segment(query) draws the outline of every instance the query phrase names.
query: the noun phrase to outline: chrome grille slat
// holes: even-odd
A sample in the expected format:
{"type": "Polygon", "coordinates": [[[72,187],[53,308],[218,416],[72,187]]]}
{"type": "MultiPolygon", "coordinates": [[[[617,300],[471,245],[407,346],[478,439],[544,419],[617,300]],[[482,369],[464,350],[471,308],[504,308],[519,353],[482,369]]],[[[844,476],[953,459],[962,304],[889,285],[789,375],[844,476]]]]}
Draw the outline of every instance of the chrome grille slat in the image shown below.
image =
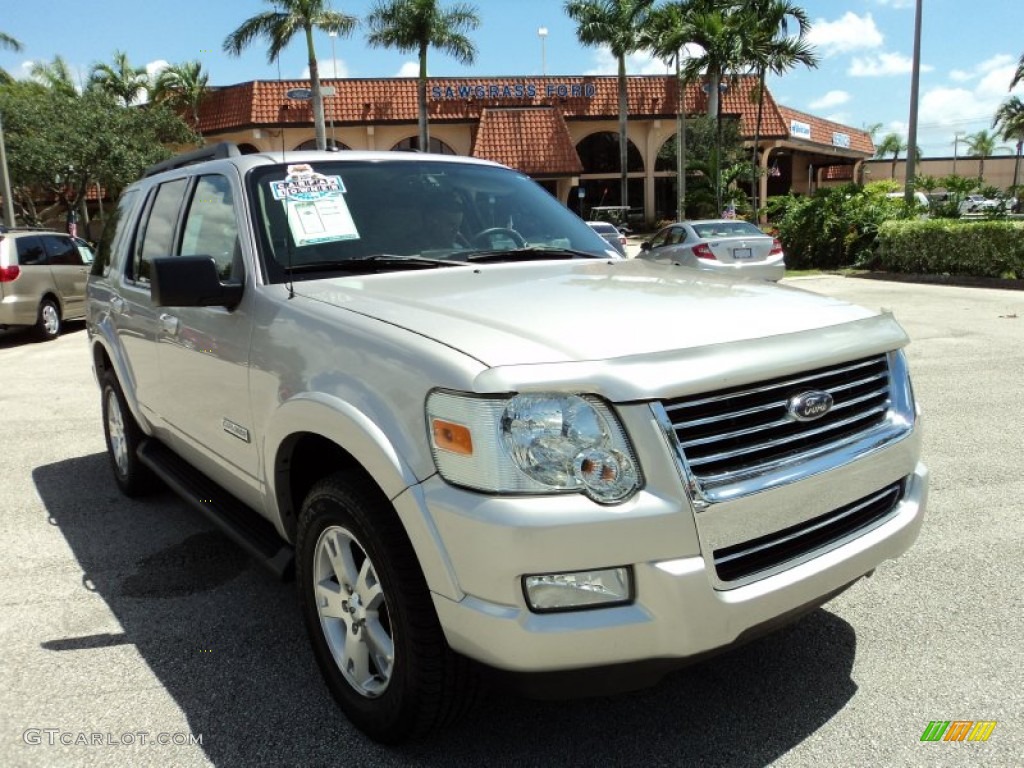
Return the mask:
{"type": "Polygon", "coordinates": [[[884,413],[888,408],[888,404],[847,419],[832,423],[820,428],[799,433],[788,437],[747,446],[741,449],[690,460],[691,467],[696,467],[718,461],[765,450],[772,447],[776,447],[798,441],[810,437],[834,431],[838,428],[852,424],[866,417],[876,413],[884,413]]]}
{"type": "MultiPolygon", "coordinates": [[[[728,394],[710,396],[701,398],[687,399],[686,402],[665,403],[665,410],[671,415],[674,410],[691,407],[695,407],[751,394],[756,394],[783,387],[794,386],[818,379],[821,376],[809,375],[768,384],[743,390],[739,390],[728,394]]],[[[855,364],[828,370],[830,374],[836,375],[845,373],[877,363],[879,359],[875,358],[855,364]]]]}
{"type": "Polygon", "coordinates": [[[719,484],[821,453],[870,431],[884,421],[891,406],[891,384],[887,355],[879,355],[827,368],[663,403],[682,453],[691,472],[699,482],[719,484]],[[810,390],[826,391],[833,397],[833,406],[819,421],[796,421],[788,412],[789,399],[810,390]]]}
{"type": "MultiPolygon", "coordinates": [[[[776,427],[785,426],[793,423],[792,419],[784,418],[759,426],[727,433],[720,433],[712,437],[698,439],[682,443],[683,450],[692,447],[719,442],[737,437],[754,434],[776,427]]],[[[833,406],[832,413],[853,407],[865,401],[879,397],[884,393],[880,391],[867,394],[852,400],[833,406]]],[[[841,424],[832,424],[829,426],[841,426],[841,424]]],[[[694,425],[699,422],[690,422],[694,425]]],[[[710,422],[703,420],[705,424],[710,422]]]]}

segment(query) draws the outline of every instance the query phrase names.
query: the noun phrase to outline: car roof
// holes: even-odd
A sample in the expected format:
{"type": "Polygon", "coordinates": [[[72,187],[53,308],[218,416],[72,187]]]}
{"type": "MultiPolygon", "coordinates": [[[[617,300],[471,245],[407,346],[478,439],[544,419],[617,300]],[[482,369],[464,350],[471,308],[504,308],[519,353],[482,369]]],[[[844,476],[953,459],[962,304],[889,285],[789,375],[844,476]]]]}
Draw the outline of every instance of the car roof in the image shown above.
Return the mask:
{"type": "Polygon", "coordinates": [[[158,177],[162,179],[196,174],[208,169],[230,164],[244,174],[256,167],[274,165],[289,165],[314,162],[343,162],[356,161],[393,162],[424,161],[474,165],[501,168],[506,166],[487,160],[457,155],[447,155],[417,152],[354,150],[330,151],[306,150],[294,150],[272,151],[242,154],[236,145],[230,142],[221,143],[178,155],[148,168],[136,184],[158,177]]]}

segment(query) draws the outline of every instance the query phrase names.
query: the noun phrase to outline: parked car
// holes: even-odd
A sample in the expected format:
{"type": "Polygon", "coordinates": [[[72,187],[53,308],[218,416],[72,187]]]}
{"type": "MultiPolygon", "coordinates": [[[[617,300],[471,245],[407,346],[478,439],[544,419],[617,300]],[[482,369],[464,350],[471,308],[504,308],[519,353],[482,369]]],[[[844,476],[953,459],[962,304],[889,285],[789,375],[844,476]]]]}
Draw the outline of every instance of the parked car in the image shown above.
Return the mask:
{"type": "Polygon", "coordinates": [[[588,221],[587,223],[591,228],[612,245],[621,256],[626,257],[626,252],[627,238],[616,226],[610,223],[601,221],[588,221]]]}
{"type": "Polygon", "coordinates": [[[765,233],[752,223],[735,219],[683,221],[666,226],[641,245],[640,258],[671,262],[698,269],[736,276],[776,281],[784,277],[785,267],[783,249],[779,240],[765,233]]]}
{"type": "Polygon", "coordinates": [[[893,317],[792,288],[698,273],[673,261],[609,259],[607,242],[525,174],[467,157],[381,152],[240,154],[235,145],[214,145],[156,166],[124,192],[101,240],[88,291],[88,342],[101,396],[102,425],[114,481],[126,495],[142,495],[158,477],[276,574],[295,574],[301,616],[326,686],[351,721],[377,741],[394,742],[424,735],[472,707],[483,666],[531,689],[582,692],[652,684],[668,670],[750,639],[824,603],[912,545],[924,518],[928,471],[919,462],[921,435],[905,354],[908,337],[893,317]],[[410,201],[426,216],[439,198],[460,207],[459,228],[468,245],[437,247],[420,226],[396,215],[410,201]]]}
{"type": "Polygon", "coordinates": [[[59,335],[64,321],[84,319],[86,283],[93,257],[92,250],[85,241],[54,231],[12,228],[0,228],[0,328],[24,326],[33,327],[42,339],[53,339],[59,335]]]}
{"type": "Polygon", "coordinates": [[[971,194],[964,198],[959,205],[959,211],[961,215],[965,214],[995,212],[1000,209],[1003,205],[1000,201],[988,198],[979,194],[971,194]]]}

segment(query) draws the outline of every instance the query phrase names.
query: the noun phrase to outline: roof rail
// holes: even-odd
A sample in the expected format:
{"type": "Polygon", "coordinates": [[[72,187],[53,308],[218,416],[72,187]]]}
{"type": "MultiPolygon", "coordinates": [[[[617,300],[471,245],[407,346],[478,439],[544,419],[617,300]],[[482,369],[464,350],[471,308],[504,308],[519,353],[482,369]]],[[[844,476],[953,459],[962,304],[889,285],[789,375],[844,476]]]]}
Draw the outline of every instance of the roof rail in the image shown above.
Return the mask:
{"type": "Polygon", "coordinates": [[[242,155],[236,143],[230,142],[221,142],[215,145],[205,146],[195,150],[177,155],[147,168],[142,177],[148,177],[165,171],[184,167],[206,161],[242,155]]]}

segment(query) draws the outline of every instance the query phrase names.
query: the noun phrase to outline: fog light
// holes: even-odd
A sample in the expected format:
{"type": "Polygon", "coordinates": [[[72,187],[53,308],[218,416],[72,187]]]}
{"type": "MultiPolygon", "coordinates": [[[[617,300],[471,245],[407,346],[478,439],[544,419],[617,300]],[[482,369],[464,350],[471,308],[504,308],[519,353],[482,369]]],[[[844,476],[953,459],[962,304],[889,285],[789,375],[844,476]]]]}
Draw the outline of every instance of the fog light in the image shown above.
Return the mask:
{"type": "Polygon", "coordinates": [[[539,612],[564,611],[592,608],[600,608],[629,603],[633,598],[631,571],[627,566],[607,569],[588,571],[525,576],[523,580],[524,593],[531,611],[539,612]]]}

